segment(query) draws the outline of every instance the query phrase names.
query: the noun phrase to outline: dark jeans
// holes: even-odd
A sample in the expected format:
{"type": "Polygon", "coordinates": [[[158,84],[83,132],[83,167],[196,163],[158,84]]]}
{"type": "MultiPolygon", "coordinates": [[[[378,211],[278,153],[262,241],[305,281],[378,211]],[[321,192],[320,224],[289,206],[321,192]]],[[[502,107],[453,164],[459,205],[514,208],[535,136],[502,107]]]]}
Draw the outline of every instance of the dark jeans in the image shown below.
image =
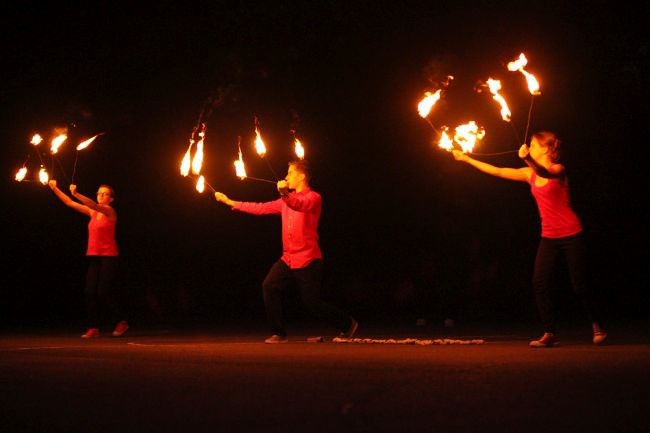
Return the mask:
{"type": "Polygon", "coordinates": [[[551,284],[557,265],[558,258],[562,256],[566,261],[573,290],[579,298],[592,322],[599,322],[600,318],[594,296],[589,287],[586,266],[586,252],[583,236],[579,235],[556,239],[542,238],[539,244],[534,266],[533,284],[535,298],[541,321],[545,332],[555,332],[555,316],[550,284],[551,284]]]}
{"type": "Polygon", "coordinates": [[[308,266],[298,269],[290,269],[282,260],[278,260],[270,269],[262,285],[265,306],[272,333],[282,336],[287,336],[282,313],[282,294],[293,282],[297,286],[302,301],[310,313],[327,322],[340,331],[347,331],[351,325],[351,318],[343,311],[337,307],[321,299],[321,293],[323,270],[323,260],[312,261],[308,266]]]}
{"type": "Polygon", "coordinates": [[[89,327],[93,328],[97,328],[109,321],[115,323],[123,318],[114,297],[113,289],[113,285],[117,271],[118,261],[118,256],[88,256],[89,263],[86,276],[85,294],[88,323],[89,327]]]}

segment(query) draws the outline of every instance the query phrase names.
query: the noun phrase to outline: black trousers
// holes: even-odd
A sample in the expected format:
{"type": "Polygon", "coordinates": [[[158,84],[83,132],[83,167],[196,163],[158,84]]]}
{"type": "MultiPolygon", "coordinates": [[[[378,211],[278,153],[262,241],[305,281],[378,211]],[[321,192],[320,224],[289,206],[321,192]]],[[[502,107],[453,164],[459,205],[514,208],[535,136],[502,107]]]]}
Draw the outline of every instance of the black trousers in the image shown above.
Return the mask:
{"type": "Polygon", "coordinates": [[[535,259],[533,280],[534,294],[542,325],[545,332],[555,332],[555,313],[550,286],[560,258],[566,260],[573,290],[580,300],[592,322],[601,322],[595,299],[588,282],[587,272],[585,243],[582,234],[556,239],[541,238],[535,259]]]}
{"type": "Polygon", "coordinates": [[[351,317],[341,309],[323,300],[321,294],[323,271],[323,260],[314,260],[308,266],[298,269],[291,269],[282,260],[278,260],[271,268],[265,278],[262,286],[265,306],[272,333],[282,336],[287,336],[282,311],[282,293],[293,283],[297,285],[302,302],[311,314],[327,322],[339,331],[347,331],[351,325],[351,317]]]}
{"type": "Polygon", "coordinates": [[[122,314],[116,302],[113,287],[118,265],[118,256],[87,256],[89,262],[86,276],[85,289],[85,295],[87,314],[88,326],[92,328],[97,328],[110,322],[114,323],[123,319],[122,314]]]}

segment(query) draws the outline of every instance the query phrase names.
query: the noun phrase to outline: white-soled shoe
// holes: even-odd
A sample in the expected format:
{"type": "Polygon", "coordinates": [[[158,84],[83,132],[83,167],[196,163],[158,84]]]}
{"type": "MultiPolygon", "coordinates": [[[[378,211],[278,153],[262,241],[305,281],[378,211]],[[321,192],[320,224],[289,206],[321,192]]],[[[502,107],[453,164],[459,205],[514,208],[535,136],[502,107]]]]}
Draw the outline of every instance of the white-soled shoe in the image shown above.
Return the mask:
{"type": "Polygon", "coordinates": [[[552,333],[545,333],[540,339],[531,341],[529,344],[530,347],[535,348],[548,348],[553,347],[559,343],[558,338],[552,333]]]}
{"type": "Polygon", "coordinates": [[[266,345],[267,344],[272,344],[287,343],[289,339],[285,336],[281,336],[279,335],[275,334],[265,340],[266,345]]]}

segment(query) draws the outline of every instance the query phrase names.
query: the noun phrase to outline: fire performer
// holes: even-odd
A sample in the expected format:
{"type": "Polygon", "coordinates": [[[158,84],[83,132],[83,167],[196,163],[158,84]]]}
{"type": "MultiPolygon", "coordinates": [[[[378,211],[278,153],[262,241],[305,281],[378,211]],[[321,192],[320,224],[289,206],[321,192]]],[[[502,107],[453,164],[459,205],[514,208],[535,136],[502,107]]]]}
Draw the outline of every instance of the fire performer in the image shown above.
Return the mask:
{"type": "Polygon", "coordinates": [[[339,330],[341,338],[352,338],[358,327],[357,321],[338,307],[325,301],[321,297],[323,258],[319,244],[318,225],[321,213],[322,199],[320,194],[309,187],[310,171],[307,163],[303,160],[289,162],[287,177],[277,182],[277,189],[281,197],[273,201],[259,203],[234,201],[221,192],[215,192],[215,199],[229,206],[234,210],[256,215],[281,215],[283,252],[281,258],[271,267],[262,284],[265,307],[271,330],[273,335],[264,341],[269,344],[289,342],[282,315],[281,295],[293,280],[298,287],[302,301],[311,313],[326,321],[339,330]]]}
{"type": "Polygon", "coordinates": [[[555,326],[555,318],[550,286],[556,266],[556,260],[561,254],[567,263],[574,292],[579,296],[592,322],[593,344],[600,344],[606,339],[607,333],[601,326],[596,301],[587,281],[587,270],[585,258],[585,246],[581,221],[570,205],[568,182],[565,167],[559,161],[560,141],[553,132],[544,131],[531,135],[530,147],[525,144],[520,147],[518,155],[528,166],[519,168],[498,167],[476,160],[459,150],[451,150],[456,160],[465,162],[485,173],[505,179],[529,183],[540,214],[541,222],[541,239],[539,243],[534,264],[533,286],[536,302],[544,332],[540,339],[529,342],[532,348],[551,347],[558,343],[555,326]]]}
{"type": "Polygon", "coordinates": [[[113,188],[107,185],[100,185],[97,192],[97,202],[77,192],[77,185],[71,184],[69,188],[71,193],[80,203],[74,201],[57,187],[56,180],[50,180],[49,185],[58,198],[66,205],[79,212],[90,217],[88,228],[87,256],[89,261],[85,285],[85,295],[89,329],[80,337],[85,338],[96,338],[100,336],[99,327],[105,320],[111,319],[117,322],[112,334],[116,338],[127,332],[128,326],[114,297],[113,290],[113,284],[117,269],[119,253],[115,235],[117,219],[116,211],[111,205],[115,198],[115,194],[113,188]]]}

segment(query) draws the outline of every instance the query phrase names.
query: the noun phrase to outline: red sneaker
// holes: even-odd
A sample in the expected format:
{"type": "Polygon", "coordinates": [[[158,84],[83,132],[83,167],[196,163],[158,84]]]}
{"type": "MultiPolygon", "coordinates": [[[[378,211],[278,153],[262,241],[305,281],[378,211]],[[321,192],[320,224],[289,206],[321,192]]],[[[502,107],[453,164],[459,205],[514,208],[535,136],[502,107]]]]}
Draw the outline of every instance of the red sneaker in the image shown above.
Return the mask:
{"type": "Polygon", "coordinates": [[[100,336],[99,329],[97,328],[89,328],[86,332],[85,334],[81,335],[81,338],[89,339],[92,338],[97,338],[100,336]]]}
{"type": "Polygon", "coordinates": [[[531,341],[529,344],[530,347],[535,348],[543,348],[552,347],[556,345],[559,341],[557,337],[552,333],[544,333],[544,335],[538,340],[531,341]]]}
{"type": "Polygon", "coordinates": [[[122,335],[127,331],[129,327],[127,322],[125,321],[120,321],[116,326],[112,333],[113,338],[114,337],[118,337],[122,335]]]}

